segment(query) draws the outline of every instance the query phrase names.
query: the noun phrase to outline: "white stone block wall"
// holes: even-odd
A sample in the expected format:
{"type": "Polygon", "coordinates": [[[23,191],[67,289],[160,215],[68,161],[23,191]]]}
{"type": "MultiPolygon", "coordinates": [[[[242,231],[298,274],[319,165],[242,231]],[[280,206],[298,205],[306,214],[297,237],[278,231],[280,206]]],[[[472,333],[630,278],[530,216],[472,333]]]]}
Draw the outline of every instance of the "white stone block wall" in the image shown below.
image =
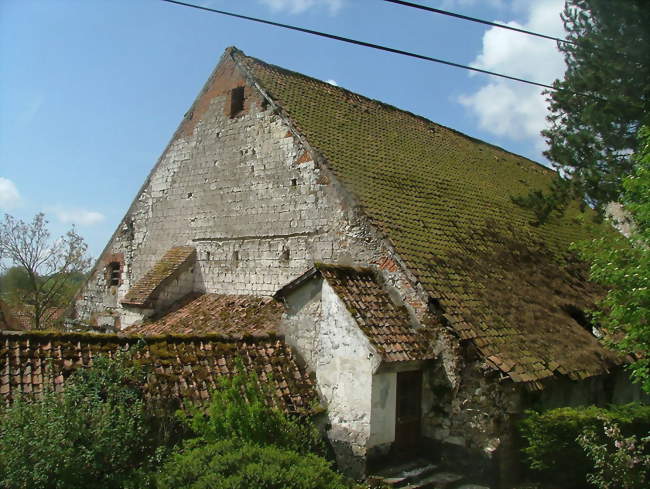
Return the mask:
{"type": "Polygon", "coordinates": [[[283,331],[287,342],[299,351],[301,357],[315,374],[321,398],[326,407],[329,424],[328,436],[334,447],[340,467],[349,474],[362,475],[365,469],[365,459],[371,438],[371,424],[373,381],[373,376],[381,362],[379,355],[359,328],[352,316],[327,282],[319,278],[315,278],[287,296],[288,312],[284,322],[283,331]]]}
{"type": "Polygon", "coordinates": [[[374,375],[372,382],[371,421],[370,436],[367,445],[369,449],[374,448],[384,448],[385,452],[395,440],[396,408],[397,380],[397,372],[382,372],[374,375]]]}
{"type": "Polygon", "coordinates": [[[378,246],[368,246],[365,226],[344,203],[317,165],[304,155],[305,149],[292,134],[288,125],[268,106],[264,107],[249,88],[250,102],[246,111],[232,119],[226,113],[227,94],[212,97],[190,132],[181,127],[166,150],[109,244],[106,253],[121,253],[124,257],[122,284],[112,297],[107,297],[101,269],[97,268],[79,298],[77,312],[81,319],[90,320],[93,314],[122,313],[119,301],[133,284],[171,247],[181,245],[196,246],[197,254],[193,288],[198,291],[217,293],[269,295],[310,267],[314,261],[337,262],[343,260],[361,264],[373,261],[378,246]]]}

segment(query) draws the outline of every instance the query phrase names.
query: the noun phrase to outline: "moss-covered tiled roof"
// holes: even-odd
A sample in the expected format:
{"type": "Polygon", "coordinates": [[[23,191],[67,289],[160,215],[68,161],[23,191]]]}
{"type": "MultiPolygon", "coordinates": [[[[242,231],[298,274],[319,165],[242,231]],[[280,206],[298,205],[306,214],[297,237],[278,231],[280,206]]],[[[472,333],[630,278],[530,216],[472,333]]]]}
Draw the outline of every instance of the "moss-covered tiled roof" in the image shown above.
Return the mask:
{"type": "Polygon", "coordinates": [[[154,297],[159,288],[169,279],[174,277],[186,264],[190,264],[194,262],[196,256],[196,252],[194,248],[189,246],[179,246],[169,249],[163,256],[153,267],[132,286],[121,302],[128,305],[143,306],[147,306],[154,297]]]}
{"type": "Polygon", "coordinates": [[[430,359],[434,357],[429,339],[424,331],[414,329],[410,322],[408,313],[404,307],[399,307],[393,302],[385,289],[378,283],[374,272],[370,269],[321,264],[315,266],[342,301],[362,331],[384,360],[389,362],[400,361],[408,361],[430,359]]]}
{"type": "Polygon", "coordinates": [[[585,271],[566,254],[570,243],[587,236],[586,227],[578,223],[578,205],[572,206],[564,216],[535,227],[532,213],[513,204],[512,198],[549,185],[555,173],[536,163],[394,107],[364,97],[330,84],[259,61],[233,49],[230,54],[276,103],[295,128],[322,157],[341,183],[357,198],[363,212],[385,236],[430,296],[438,300],[450,324],[461,339],[472,341],[483,355],[515,381],[536,382],[560,372],[575,379],[605,372],[617,359],[598,344],[597,340],[567,313],[567,305],[583,309],[592,307],[599,292],[586,280],[585,271]]]}
{"type": "Polygon", "coordinates": [[[137,335],[184,334],[194,335],[211,334],[220,334],[230,336],[254,335],[276,333],[284,309],[281,303],[269,297],[259,297],[244,295],[201,294],[194,293],[180,301],[158,318],[131,326],[123,331],[124,334],[137,335]]]}
{"type": "Polygon", "coordinates": [[[128,337],[104,334],[29,332],[0,332],[0,402],[9,402],[18,395],[38,395],[48,388],[57,391],[63,389],[66,378],[77,368],[89,366],[98,355],[113,355],[119,350],[134,350],[135,359],[150,372],[144,387],[146,396],[166,402],[206,401],[220,377],[231,375],[236,369],[236,362],[240,359],[247,371],[255,371],[263,382],[271,382],[274,405],[291,412],[308,412],[317,399],[312,378],[297,363],[290,349],[281,338],[271,335],[255,338],[232,339],[216,335],[194,336],[170,336],[128,337]]]}

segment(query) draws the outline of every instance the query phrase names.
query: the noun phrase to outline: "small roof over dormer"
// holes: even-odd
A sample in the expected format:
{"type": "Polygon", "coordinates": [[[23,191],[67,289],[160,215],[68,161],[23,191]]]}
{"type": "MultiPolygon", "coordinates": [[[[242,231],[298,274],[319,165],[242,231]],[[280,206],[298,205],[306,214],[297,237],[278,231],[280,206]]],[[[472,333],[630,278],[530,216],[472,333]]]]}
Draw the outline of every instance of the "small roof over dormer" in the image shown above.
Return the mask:
{"type": "Polygon", "coordinates": [[[274,296],[283,297],[296,290],[312,278],[319,277],[326,281],[343,303],[363,333],[386,362],[411,361],[431,359],[434,357],[426,331],[416,328],[412,325],[406,307],[395,303],[385,288],[379,283],[377,275],[372,269],[328,264],[316,263],[312,269],[283,287],[274,296]]]}
{"type": "Polygon", "coordinates": [[[155,298],[156,294],[165,283],[176,276],[184,269],[194,263],[196,258],[196,252],[195,248],[188,246],[178,246],[168,250],[158,262],[142,277],[132,286],[120,303],[130,306],[147,307],[155,298]]]}

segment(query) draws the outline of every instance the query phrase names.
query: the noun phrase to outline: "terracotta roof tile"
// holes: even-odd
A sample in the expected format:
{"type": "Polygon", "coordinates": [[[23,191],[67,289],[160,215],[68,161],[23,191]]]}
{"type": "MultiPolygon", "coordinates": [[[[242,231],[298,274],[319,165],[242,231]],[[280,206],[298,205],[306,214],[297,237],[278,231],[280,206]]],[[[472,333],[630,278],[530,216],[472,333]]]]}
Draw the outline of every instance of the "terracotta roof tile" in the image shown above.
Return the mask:
{"type": "Polygon", "coordinates": [[[237,359],[241,359],[246,369],[256,371],[263,382],[272,382],[275,397],[271,402],[289,412],[304,412],[309,410],[317,399],[312,378],[297,363],[290,349],[281,338],[271,335],[256,338],[248,337],[237,340],[216,335],[188,336],[129,337],[103,334],[24,332],[0,332],[0,395],[4,402],[9,402],[19,394],[41,394],[44,389],[63,390],[66,378],[77,368],[92,365],[93,358],[99,355],[113,355],[119,350],[134,350],[136,358],[151,371],[144,389],[147,397],[168,402],[203,401],[216,386],[219,378],[235,371],[237,359]]]}
{"type": "MultiPolygon", "coordinates": [[[[12,306],[4,301],[0,300],[0,330],[20,331],[24,331],[32,329],[33,314],[29,310],[30,306],[23,305],[21,306],[12,306]]],[[[51,308],[47,310],[42,319],[42,327],[39,329],[61,329],[63,320],[66,310],[65,308],[51,308]]]]}
{"type": "Polygon", "coordinates": [[[161,316],[152,321],[134,325],[124,330],[123,334],[136,335],[185,334],[197,335],[215,333],[230,336],[234,336],[268,334],[276,332],[284,309],[281,303],[269,297],[259,297],[242,295],[192,294],[182,300],[161,316]]]}
{"type": "Polygon", "coordinates": [[[579,205],[572,205],[562,217],[554,217],[542,226],[533,226],[533,213],[514,204],[510,198],[549,186],[555,172],[536,163],[423,118],[330,84],[259,61],[235,49],[229,52],[272,99],[340,181],[357,198],[363,212],[387,238],[430,297],[437,299],[459,337],[475,343],[482,355],[496,355],[518,368],[509,373],[514,380],[524,380],[514,372],[525,372],[532,383],[555,374],[550,365],[561,365],[569,375],[604,373],[620,359],[605,349],[566,312],[566,304],[585,310],[593,307],[601,292],[587,281],[585,270],[567,253],[570,242],[589,237],[587,226],[578,222],[579,205]]]}
{"type": "Polygon", "coordinates": [[[414,329],[410,323],[408,313],[404,307],[397,307],[387,292],[377,281],[374,272],[370,269],[346,267],[336,265],[316,264],[315,266],[346,306],[360,328],[385,361],[408,361],[434,358],[426,332],[414,329]]]}
{"type": "Polygon", "coordinates": [[[122,300],[123,304],[139,306],[147,306],[150,301],[154,296],[156,291],[164,284],[166,280],[172,278],[187,264],[193,263],[196,256],[196,252],[194,248],[189,246],[180,246],[169,249],[164,255],[149,271],[134,284],[122,300]]]}

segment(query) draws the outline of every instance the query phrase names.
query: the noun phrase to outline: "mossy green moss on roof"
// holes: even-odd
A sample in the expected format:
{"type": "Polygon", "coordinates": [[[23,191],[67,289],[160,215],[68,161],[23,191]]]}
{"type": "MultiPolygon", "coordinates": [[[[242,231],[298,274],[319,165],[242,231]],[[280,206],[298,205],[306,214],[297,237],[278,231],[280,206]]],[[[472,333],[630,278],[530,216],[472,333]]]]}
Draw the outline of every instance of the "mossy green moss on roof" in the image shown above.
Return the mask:
{"type": "Polygon", "coordinates": [[[329,264],[317,263],[315,267],[345,305],[359,327],[384,360],[390,362],[425,360],[434,358],[428,331],[416,330],[411,324],[406,308],[395,304],[386,290],[379,283],[373,270],[366,268],[356,268],[329,264]]]}
{"type": "Polygon", "coordinates": [[[169,279],[177,275],[185,266],[193,263],[196,256],[196,252],[194,248],[189,246],[178,246],[168,250],[158,262],[143,276],[132,286],[121,302],[124,304],[138,306],[148,306],[161,286],[169,279]]]}
{"type": "Polygon", "coordinates": [[[192,336],[120,336],[112,334],[100,334],[37,332],[0,332],[0,405],[10,402],[19,395],[40,395],[47,389],[61,391],[64,387],[67,377],[78,368],[88,367],[98,355],[114,355],[119,351],[133,351],[135,360],[147,369],[148,375],[144,390],[147,397],[175,405],[188,401],[199,402],[207,400],[212,390],[217,388],[220,377],[233,375],[240,360],[247,371],[255,371],[261,380],[270,383],[274,397],[268,401],[289,412],[310,412],[317,398],[312,377],[298,363],[283,339],[274,335],[237,338],[214,335],[192,336]]]}
{"type": "Polygon", "coordinates": [[[140,335],[177,334],[201,334],[216,333],[240,336],[248,334],[268,334],[276,331],[284,309],[281,303],[269,297],[259,297],[246,295],[203,294],[197,293],[192,293],[179,301],[166,311],[148,321],[128,327],[123,333],[130,335],[136,334],[140,335]]]}
{"type": "Polygon", "coordinates": [[[357,198],[365,215],[381,230],[430,296],[439,300],[449,320],[461,338],[472,340],[482,354],[514,379],[534,383],[559,371],[575,378],[606,372],[617,360],[565,311],[565,301],[579,308],[592,307],[599,291],[587,282],[583,271],[573,267],[568,251],[569,243],[589,236],[586,227],[579,223],[577,205],[572,206],[562,218],[554,218],[542,226],[530,225],[535,219],[532,213],[515,205],[510,197],[525,195],[529,190],[548,187],[555,172],[536,163],[407,112],[308,77],[262,62],[233,49],[232,56],[262,87],[314,149],[320,153],[339,180],[357,198]]]}

